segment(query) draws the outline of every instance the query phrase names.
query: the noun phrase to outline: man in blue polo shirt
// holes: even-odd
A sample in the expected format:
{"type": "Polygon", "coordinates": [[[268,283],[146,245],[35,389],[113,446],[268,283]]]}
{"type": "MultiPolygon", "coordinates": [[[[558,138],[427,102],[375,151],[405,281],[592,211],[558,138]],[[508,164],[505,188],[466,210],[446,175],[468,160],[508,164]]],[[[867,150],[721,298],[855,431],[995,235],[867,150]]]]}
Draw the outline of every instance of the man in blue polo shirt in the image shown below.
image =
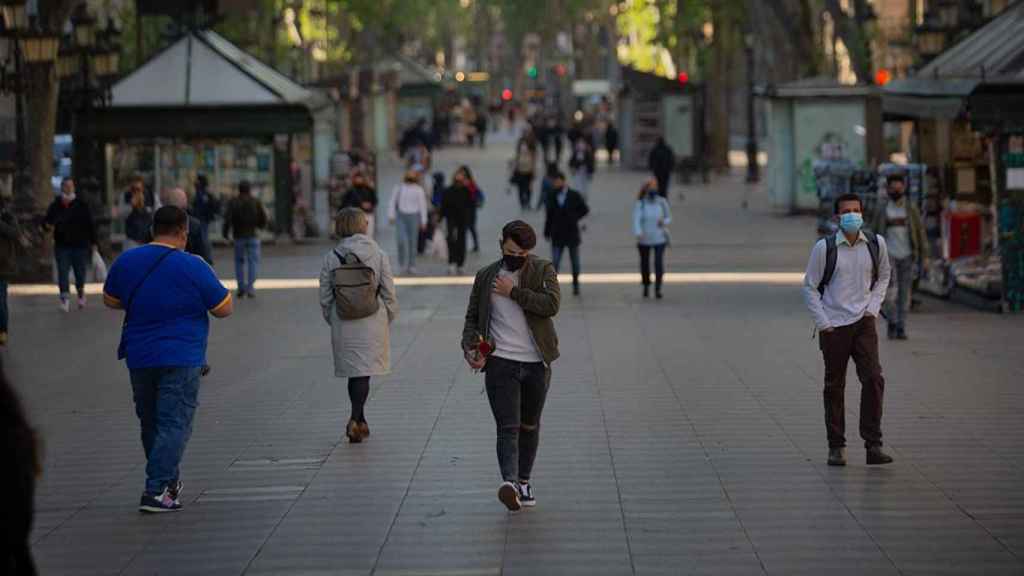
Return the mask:
{"type": "Polygon", "coordinates": [[[136,412],[141,424],[141,436],[147,460],[145,488],[139,510],[146,512],[165,512],[181,509],[179,465],[191,432],[202,368],[205,364],[210,314],[220,319],[229,316],[233,309],[231,295],[205,261],[184,251],[188,241],[189,221],[186,211],[173,206],[164,206],[155,213],[153,220],[153,242],[123,253],[111,267],[104,288],[104,302],[108,307],[126,311],[118,357],[125,360],[130,373],[136,412]]]}

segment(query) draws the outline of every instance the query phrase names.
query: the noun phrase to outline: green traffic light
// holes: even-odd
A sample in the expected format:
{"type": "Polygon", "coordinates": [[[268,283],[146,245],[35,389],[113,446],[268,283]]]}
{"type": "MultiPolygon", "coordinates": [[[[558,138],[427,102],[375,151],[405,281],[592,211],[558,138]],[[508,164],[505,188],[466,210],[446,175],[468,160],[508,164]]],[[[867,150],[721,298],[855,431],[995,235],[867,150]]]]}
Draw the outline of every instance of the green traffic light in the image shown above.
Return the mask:
{"type": "Polygon", "coordinates": [[[538,74],[538,70],[535,66],[531,66],[527,71],[528,76],[532,78],[536,78],[538,74]]]}

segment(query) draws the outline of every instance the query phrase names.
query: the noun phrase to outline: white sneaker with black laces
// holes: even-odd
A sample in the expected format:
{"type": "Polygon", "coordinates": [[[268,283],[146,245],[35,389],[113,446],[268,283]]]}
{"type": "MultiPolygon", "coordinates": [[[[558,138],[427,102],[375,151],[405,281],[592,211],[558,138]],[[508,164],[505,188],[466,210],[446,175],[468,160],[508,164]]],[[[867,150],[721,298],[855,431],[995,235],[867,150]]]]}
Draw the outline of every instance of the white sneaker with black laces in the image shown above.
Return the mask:
{"type": "Polygon", "coordinates": [[[533,493],[531,485],[528,483],[517,483],[517,489],[519,493],[519,499],[522,507],[532,507],[536,505],[536,499],[533,493]]]}
{"type": "Polygon", "coordinates": [[[506,507],[509,511],[516,512],[520,511],[522,507],[520,499],[520,493],[515,483],[506,481],[501,484],[498,491],[498,498],[506,507]]]}

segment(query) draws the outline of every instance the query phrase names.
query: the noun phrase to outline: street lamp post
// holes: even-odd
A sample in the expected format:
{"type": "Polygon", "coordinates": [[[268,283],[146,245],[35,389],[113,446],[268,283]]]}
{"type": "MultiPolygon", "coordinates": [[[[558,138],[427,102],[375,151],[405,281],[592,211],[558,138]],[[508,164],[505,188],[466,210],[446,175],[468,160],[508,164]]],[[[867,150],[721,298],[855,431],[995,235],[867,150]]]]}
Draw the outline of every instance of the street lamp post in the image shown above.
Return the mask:
{"type": "Polygon", "coordinates": [[[747,76],[747,111],[748,131],[746,151],[747,151],[748,167],[746,180],[749,184],[759,182],[760,178],[758,159],[758,148],[756,130],[755,99],[754,88],[754,51],[755,37],[753,33],[749,32],[745,35],[745,45],[747,76]]]}

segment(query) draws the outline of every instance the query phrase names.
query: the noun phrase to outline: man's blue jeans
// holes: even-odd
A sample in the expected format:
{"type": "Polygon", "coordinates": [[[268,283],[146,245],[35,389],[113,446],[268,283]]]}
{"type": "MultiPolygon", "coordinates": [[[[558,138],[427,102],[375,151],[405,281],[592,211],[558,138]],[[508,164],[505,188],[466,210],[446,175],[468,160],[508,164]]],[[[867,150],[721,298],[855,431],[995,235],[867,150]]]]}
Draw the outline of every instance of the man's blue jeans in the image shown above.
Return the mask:
{"type": "Polygon", "coordinates": [[[249,238],[236,238],[234,244],[236,277],[238,284],[238,288],[240,292],[252,293],[256,279],[260,260],[261,245],[259,237],[253,237],[249,238]],[[247,265],[248,276],[246,276],[246,263],[247,265]]]}
{"type": "Polygon", "coordinates": [[[147,460],[145,490],[146,495],[158,495],[168,486],[176,482],[179,477],[179,466],[192,430],[193,418],[197,407],[201,367],[156,367],[130,370],[136,413],[141,423],[141,437],[147,460]]]}

